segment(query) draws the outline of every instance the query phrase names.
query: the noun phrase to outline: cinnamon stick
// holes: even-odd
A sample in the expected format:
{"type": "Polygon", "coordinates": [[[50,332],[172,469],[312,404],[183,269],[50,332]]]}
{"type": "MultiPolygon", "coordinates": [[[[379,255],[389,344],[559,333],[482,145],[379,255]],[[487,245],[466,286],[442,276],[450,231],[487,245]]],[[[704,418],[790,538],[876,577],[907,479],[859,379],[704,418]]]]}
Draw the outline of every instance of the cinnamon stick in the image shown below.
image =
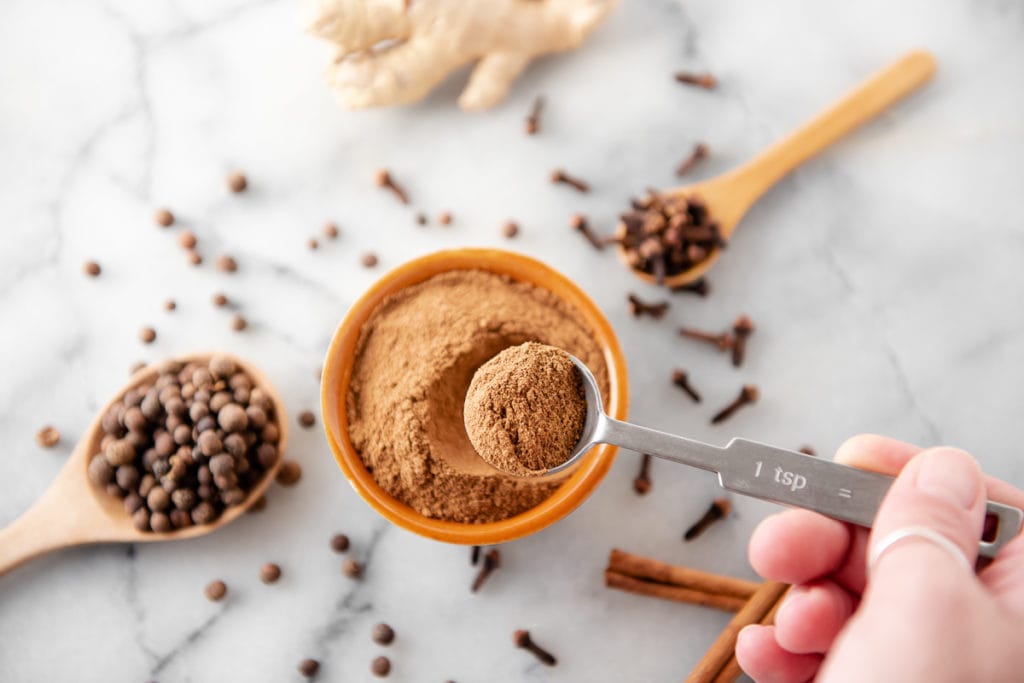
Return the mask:
{"type": "Polygon", "coordinates": [[[744,626],[757,623],[766,617],[789,586],[785,583],[766,581],[755,592],[743,607],[736,614],[705,654],[701,660],[686,679],[686,683],[714,683],[718,675],[734,656],[735,646],[738,633],[744,626]]]}
{"type": "Polygon", "coordinates": [[[684,567],[672,565],[649,558],[636,555],[617,549],[611,549],[607,571],[650,582],[685,588],[694,591],[746,600],[752,596],[761,584],[684,567]]]}
{"type": "MultiPolygon", "coordinates": [[[[734,653],[713,680],[712,683],[733,683],[743,672],[734,653]]],[[[770,625],[774,624],[775,616],[784,598],[784,593],[775,603],[769,612],[759,623],[762,625],[770,625]]]]}
{"type": "Polygon", "coordinates": [[[607,587],[652,597],[715,608],[726,611],[735,612],[741,609],[746,603],[746,599],[726,595],[709,593],[684,587],[643,580],[609,570],[605,570],[605,583],[607,587]]]}

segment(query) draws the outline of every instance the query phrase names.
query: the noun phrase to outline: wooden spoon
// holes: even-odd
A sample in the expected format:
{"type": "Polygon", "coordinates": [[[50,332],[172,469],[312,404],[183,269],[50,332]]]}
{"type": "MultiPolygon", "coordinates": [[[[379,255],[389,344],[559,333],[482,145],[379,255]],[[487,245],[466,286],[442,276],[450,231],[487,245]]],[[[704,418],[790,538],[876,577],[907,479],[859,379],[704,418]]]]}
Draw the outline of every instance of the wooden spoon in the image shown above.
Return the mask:
{"type": "MultiPolygon", "coordinates": [[[[702,197],[707,206],[711,217],[719,223],[722,236],[728,241],[748,209],[769,189],[789,172],[860,125],[871,119],[927,81],[935,71],[937,61],[927,51],[913,51],[869,78],[832,106],[742,166],[709,180],[668,190],[664,194],[702,197]]],[[[718,258],[720,249],[713,249],[705,259],[689,270],[665,277],[663,284],[670,288],[688,284],[703,276],[718,258]]],[[[655,276],[631,267],[636,276],[655,284],[655,276]]],[[[619,246],[619,258],[629,266],[625,249],[619,246]]]]}
{"type": "Polygon", "coordinates": [[[263,495],[276,474],[282,460],[288,438],[288,422],[282,400],[267,377],[254,366],[231,354],[218,352],[194,354],[174,360],[184,363],[192,361],[206,363],[215,355],[223,355],[232,359],[271,400],[280,435],[277,461],[251,490],[241,504],[229,507],[215,520],[208,524],[191,526],[165,533],[143,532],[135,528],[120,499],[110,495],[90,480],[87,469],[90,458],[100,450],[99,445],[102,436],[101,419],[113,404],[121,400],[128,390],[155,381],[159,373],[155,364],[136,371],[124,388],[99,411],[52,484],[24,514],[0,531],[0,576],[28,561],[54,550],[83,544],[117,542],[141,543],[188,539],[208,534],[235,520],[263,495]]]}

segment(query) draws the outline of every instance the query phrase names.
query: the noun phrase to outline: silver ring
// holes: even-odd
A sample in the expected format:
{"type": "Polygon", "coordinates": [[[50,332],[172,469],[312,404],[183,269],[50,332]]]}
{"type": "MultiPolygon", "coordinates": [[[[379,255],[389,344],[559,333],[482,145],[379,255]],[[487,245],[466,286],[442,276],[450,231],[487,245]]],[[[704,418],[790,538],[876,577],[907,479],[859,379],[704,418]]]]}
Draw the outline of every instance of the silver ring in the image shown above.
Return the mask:
{"type": "Polygon", "coordinates": [[[873,546],[868,564],[869,572],[875,567],[883,555],[899,542],[909,538],[918,538],[927,540],[946,551],[968,572],[973,573],[973,569],[969,560],[960,547],[948,538],[930,528],[922,526],[909,526],[895,529],[873,546]]]}

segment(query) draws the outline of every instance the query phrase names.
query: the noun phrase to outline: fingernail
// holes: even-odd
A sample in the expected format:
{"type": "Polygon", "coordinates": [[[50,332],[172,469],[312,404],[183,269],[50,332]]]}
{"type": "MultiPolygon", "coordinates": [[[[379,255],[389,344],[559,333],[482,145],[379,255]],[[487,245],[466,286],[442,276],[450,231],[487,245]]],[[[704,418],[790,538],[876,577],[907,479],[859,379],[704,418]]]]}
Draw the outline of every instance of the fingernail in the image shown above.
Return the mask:
{"type": "Polygon", "coordinates": [[[952,448],[936,448],[925,451],[919,456],[921,460],[916,483],[918,489],[964,509],[970,509],[978,498],[981,487],[981,477],[979,467],[972,457],[963,451],[952,448]]]}

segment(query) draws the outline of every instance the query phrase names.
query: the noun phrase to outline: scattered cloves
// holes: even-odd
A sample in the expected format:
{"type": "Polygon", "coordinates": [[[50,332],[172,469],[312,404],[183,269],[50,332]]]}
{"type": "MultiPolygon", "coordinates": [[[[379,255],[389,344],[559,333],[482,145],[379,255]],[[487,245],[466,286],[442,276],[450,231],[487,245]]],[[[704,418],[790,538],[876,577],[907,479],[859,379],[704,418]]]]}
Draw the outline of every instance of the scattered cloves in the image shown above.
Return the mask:
{"type": "Polygon", "coordinates": [[[557,169],[551,172],[550,178],[552,183],[559,183],[568,185],[582,193],[588,193],[590,188],[588,183],[578,178],[571,176],[562,169],[557,169]]]}
{"type": "Polygon", "coordinates": [[[471,549],[470,558],[471,566],[476,566],[479,562],[481,554],[482,547],[478,545],[474,545],[471,549]]]}
{"type": "Polygon", "coordinates": [[[570,226],[576,231],[583,235],[592,246],[598,250],[602,250],[605,244],[603,240],[597,237],[590,228],[589,224],[585,216],[577,213],[572,215],[569,222],[570,226]]]}
{"type": "Polygon", "coordinates": [[[643,453],[641,459],[640,469],[637,476],[633,482],[633,487],[637,494],[644,495],[649,492],[652,486],[650,478],[650,464],[652,456],[649,454],[643,453]]]}
{"type": "Polygon", "coordinates": [[[683,538],[686,542],[694,539],[702,533],[712,524],[716,521],[725,518],[730,514],[732,506],[730,500],[726,498],[719,498],[714,500],[703,516],[686,531],[683,538]]]}
{"type": "Polygon", "coordinates": [[[745,405],[755,403],[759,398],[759,389],[754,385],[744,385],[738,397],[731,403],[717,413],[711,420],[711,424],[717,424],[727,419],[741,407],[745,405]]]}
{"type": "Polygon", "coordinates": [[[697,86],[709,90],[716,88],[717,84],[717,80],[711,73],[697,73],[682,71],[674,73],[675,80],[680,83],[697,86]]]}
{"type": "Polygon", "coordinates": [[[556,659],[553,655],[536,644],[532,639],[528,631],[520,628],[513,633],[513,641],[516,647],[525,649],[533,654],[543,663],[549,666],[554,666],[556,663],[556,659]]]}
{"type": "Polygon", "coordinates": [[[701,402],[701,397],[697,391],[692,386],[689,381],[688,375],[686,371],[679,369],[675,369],[672,374],[672,382],[678,387],[691,397],[694,402],[699,403],[701,402]]]}
{"type": "Polygon", "coordinates": [[[814,448],[808,445],[802,445],[797,451],[801,453],[809,456],[816,457],[817,454],[814,448]]]}
{"type": "Polygon", "coordinates": [[[740,315],[734,322],[732,327],[735,340],[732,349],[732,363],[734,367],[740,367],[743,363],[747,338],[751,335],[754,330],[754,326],[750,318],[745,315],[740,315]]]}
{"type": "Polygon", "coordinates": [[[538,133],[540,128],[540,117],[543,110],[544,102],[543,96],[537,96],[533,102],[530,113],[526,120],[525,130],[528,135],[534,135],[538,133]]]}
{"type": "Polygon", "coordinates": [[[387,169],[382,169],[377,171],[375,178],[375,182],[378,186],[391,191],[399,200],[403,204],[409,204],[409,198],[404,188],[397,184],[387,169]]]}
{"type": "Polygon", "coordinates": [[[712,344],[720,351],[725,351],[731,349],[734,343],[732,336],[727,333],[717,334],[692,328],[679,328],[678,333],[680,336],[712,344]]]}
{"type": "Polygon", "coordinates": [[[471,586],[471,592],[477,592],[492,572],[500,566],[500,553],[498,549],[492,549],[483,556],[480,570],[473,582],[471,586]]]}
{"type": "Polygon", "coordinates": [[[676,173],[677,177],[682,177],[692,170],[698,163],[709,155],[709,148],[705,143],[699,142],[694,147],[690,154],[682,161],[676,169],[676,173]]]}
{"type": "Polygon", "coordinates": [[[629,293],[627,296],[629,304],[629,311],[632,317],[639,317],[643,315],[647,315],[655,319],[661,319],[665,314],[669,307],[669,302],[663,301],[652,303],[641,300],[634,293],[629,293]]]}

